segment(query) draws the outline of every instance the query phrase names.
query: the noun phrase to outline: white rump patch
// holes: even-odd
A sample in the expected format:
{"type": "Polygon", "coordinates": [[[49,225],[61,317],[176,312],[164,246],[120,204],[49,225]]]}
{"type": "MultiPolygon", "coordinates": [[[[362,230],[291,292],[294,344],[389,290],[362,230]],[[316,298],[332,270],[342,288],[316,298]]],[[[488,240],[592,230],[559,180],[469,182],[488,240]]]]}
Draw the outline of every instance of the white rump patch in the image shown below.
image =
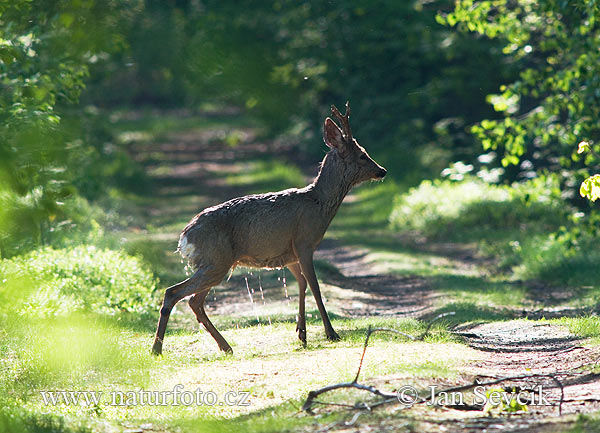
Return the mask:
{"type": "Polygon", "coordinates": [[[194,254],[195,248],[193,244],[189,243],[188,244],[187,236],[183,235],[182,235],[179,240],[178,246],[178,250],[181,255],[184,259],[188,259],[194,254]]]}

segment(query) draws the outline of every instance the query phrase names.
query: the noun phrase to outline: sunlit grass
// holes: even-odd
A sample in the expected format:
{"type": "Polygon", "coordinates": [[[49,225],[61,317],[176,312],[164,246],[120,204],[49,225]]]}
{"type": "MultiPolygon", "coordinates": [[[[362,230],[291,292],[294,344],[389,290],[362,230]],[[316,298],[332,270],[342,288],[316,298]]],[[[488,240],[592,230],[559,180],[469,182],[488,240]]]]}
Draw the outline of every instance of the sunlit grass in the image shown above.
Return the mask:
{"type": "Polygon", "coordinates": [[[80,246],[61,249],[45,248],[33,251],[29,254],[8,259],[0,260],[0,268],[3,278],[0,282],[0,300],[11,303],[16,311],[26,314],[30,317],[41,317],[58,316],[77,311],[92,311],[99,314],[113,314],[121,312],[144,313],[151,302],[152,293],[156,283],[155,278],[143,262],[122,252],[100,249],[93,246],[80,246]]]}
{"type": "MultiPolygon", "coordinates": [[[[386,319],[376,318],[332,321],[342,338],[339,343],[326,341],[320,321],[308,322],[309,344],[305,350],[296,339],[294,322],[284,322],[227,329],[222,332],[236,352],[230,355],[219,352],[213,339],[205,332],[178,332],[167,335],[164,356],[156,358],[149,354],[151,335],[130,330],[109,319],[101,320],[78,316],[57,321],[46,320],[28,324],[12,323],[1,347],[3,361],[0,378],[3,393],[10,396],[33,413],[47,411],[39,391],[101,391],[104,399],[96,406],[58,404],[50,409],[57,416],[68,416],[77,419],[98,418],[110,423],[151,419],[161,425],[178,425],[190,427],[186,422],[200,418],[210,426],[212,416],[233,418],[270,408],[285,407],[290,402],[303,400],[311,389],[353,378],[361,356],[366,330],[370,327],[391,327],[417,336],[424,331],[424,324],[411,319],[386,319]],[[122,406],[114,403],[111,396],[112,391],[170,391],[180,384],[182,390],[214,393],[221,399],[226,391],[249,392],[250,406],[201,405],[197,406],[122,406]]],[[[372,337],[363,366],[362,376],[367,383],[371,378],[393,373],[398,377],[452,377],[463,363],[475,357],[474,352],[457,343],[442,325],[436,325],[424,342],[413,342],[392,334],[376,334],[372,337]]]]}
{"type": "Polygon", "coordinates": [[[532,301],[528,301],[528,291],[524,286],[510,283],[511,282],[501,279],[497,279],[487,276],[483,277],[480,275],[460,275],[445,274],[434,277],[434,282],[435,288],[449,297],[443,301],[467,302],[483,306],[500,308],[511,307],[515,308],[529,305],[532,301]]]}
{"type": "Polygon", "coordinates": [[[352,194],[343,202],[326,235],[328,237],[344,239],[344,241],[353,244],[362,244],[370,247],[372,242],[380,241],[382,231],[388,232],[388,218],[393,206],[393,198],[400,190],[400,186],[392,180],[386,180],[382,182],[370,182],[362,184],[354,189],[352,194]],[[380,236],[372,236],[377,233],[380,236]]]}
{"type": "Polygon", "coordinates": [[[307,184],[305,177],[297,167],[289,163],[285,163],[274,160],[268,161],[255,161],[244,163],[241,170],[238,173],[227,176],[226,180],[231,185],[242,185],[247,187],[249,193],[261,193],[273,191],[277,191],[293,187],[301,187],[307,184]]]}
{"type": "Polygon", "coordinates": [[[595,414],[587,415],[582,414],[578,416],[574,426],[564,431],[564,433],[582,433],[595,432],[600,431],[600,412],[595,414]]]}
{"type": "Polygon", "coordinates": [[[591,343],[595,345],[600,345],[600,317],[596,316],[583,316],[574,318],[566,317],[551,320],[552,323],[556,323],[567,327],[571,333],[584,338],[589,338],[591,343]]]}
{"type": "Polygon", "coordinates": [[[227,132],[236,128],[247,127],[257,128],[259,125],[258,120],[249,116],[229,115],[225,113],[211,116],[190,112],[185,113],[169,112],[148,108],[135,111],[128,109],[114,111],[110,117],[111,127],[120,134],[119,137],[126,142],[144,142],[164,138],[166,134],[176,131],[180,132],[192,130],[223,129],[222,139],[227,139],[227,132]]]}

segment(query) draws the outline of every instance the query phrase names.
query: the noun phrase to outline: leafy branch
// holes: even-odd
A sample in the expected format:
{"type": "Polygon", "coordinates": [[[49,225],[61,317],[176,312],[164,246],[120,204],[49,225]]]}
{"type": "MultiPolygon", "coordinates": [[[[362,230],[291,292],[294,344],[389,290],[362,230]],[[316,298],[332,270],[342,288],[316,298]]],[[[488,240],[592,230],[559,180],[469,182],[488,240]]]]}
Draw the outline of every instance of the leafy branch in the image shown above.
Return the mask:
{"type": "MultiPolygon", "coordinates": [[[[582,183],[580,187],[580,194],[582,197],[586,197],[593,202],[600,198],[600,174],[594,174],[594,175],[587,177],[582,183]]],[[[577,154],[590,153],[596,160],[600,160],[600,155],[593,148],[588,141],[581,141],[578,146],[577,154]]]]}

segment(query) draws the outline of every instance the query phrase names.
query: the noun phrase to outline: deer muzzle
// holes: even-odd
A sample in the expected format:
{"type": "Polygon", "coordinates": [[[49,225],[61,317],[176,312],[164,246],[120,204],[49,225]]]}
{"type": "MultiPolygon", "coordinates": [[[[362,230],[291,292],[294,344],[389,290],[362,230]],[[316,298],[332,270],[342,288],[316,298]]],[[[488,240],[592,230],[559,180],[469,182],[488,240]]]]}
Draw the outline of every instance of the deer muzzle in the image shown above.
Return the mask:
{"type": "Polygon", "coordinates": [[[382,167],[381,166],[376,176],[378,180],[379,179],[383,179],[387,173],[387,170],[382,167]]]}

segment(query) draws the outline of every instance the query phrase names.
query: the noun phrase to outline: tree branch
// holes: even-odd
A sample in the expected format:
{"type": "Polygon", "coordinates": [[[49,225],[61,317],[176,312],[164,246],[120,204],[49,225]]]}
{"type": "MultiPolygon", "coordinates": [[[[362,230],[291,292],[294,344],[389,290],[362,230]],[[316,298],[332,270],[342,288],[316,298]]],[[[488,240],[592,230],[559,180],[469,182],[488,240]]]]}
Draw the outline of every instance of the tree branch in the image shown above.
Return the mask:
{"type": "MultiPolygon", "coordinates": [[[[308,413],[312,413],[313,404],[344,406],[350,409],[371,410],[377,407],[391,403],[399,403],[398,394],[384,392],[372,386],[358,383],[359,378],[371,334],[378,332],[388,332],[400,335],[415,341],[422,341],[428,334],[434,322],[444,317],[455,314],[454,312],[439,314],[429,322],[424,332],[418,337],[413,336],[390,328],[368,328],[362,353],[356,375],[353,381],[329,385],[316,390],[310,391],[301,409],[308,413]],[[319,396],[334,390],[352,388],[368,392],[382,399],[373,403],[360,402],[353,405],[321,402],[315,399],[319,396]]],[[[466,391],[479,386],[491,386],[511,381],[519,381],[538,378],[547,378],[553,380],[560,389],[561,395],[558,405],[559,415],[562,415],[562,406],[565,401],[564,394],[564,386],[557,376],[572,376],[582,374],[574,371],[567,371],[546,374],[535,373],[503,377],[481,382],[477,380],[471,383],[447,388],[433,393],[427,398],[416,395],[411,406],[432,401],[442,393],[448,394],[454,392],[466,391]]]]}

